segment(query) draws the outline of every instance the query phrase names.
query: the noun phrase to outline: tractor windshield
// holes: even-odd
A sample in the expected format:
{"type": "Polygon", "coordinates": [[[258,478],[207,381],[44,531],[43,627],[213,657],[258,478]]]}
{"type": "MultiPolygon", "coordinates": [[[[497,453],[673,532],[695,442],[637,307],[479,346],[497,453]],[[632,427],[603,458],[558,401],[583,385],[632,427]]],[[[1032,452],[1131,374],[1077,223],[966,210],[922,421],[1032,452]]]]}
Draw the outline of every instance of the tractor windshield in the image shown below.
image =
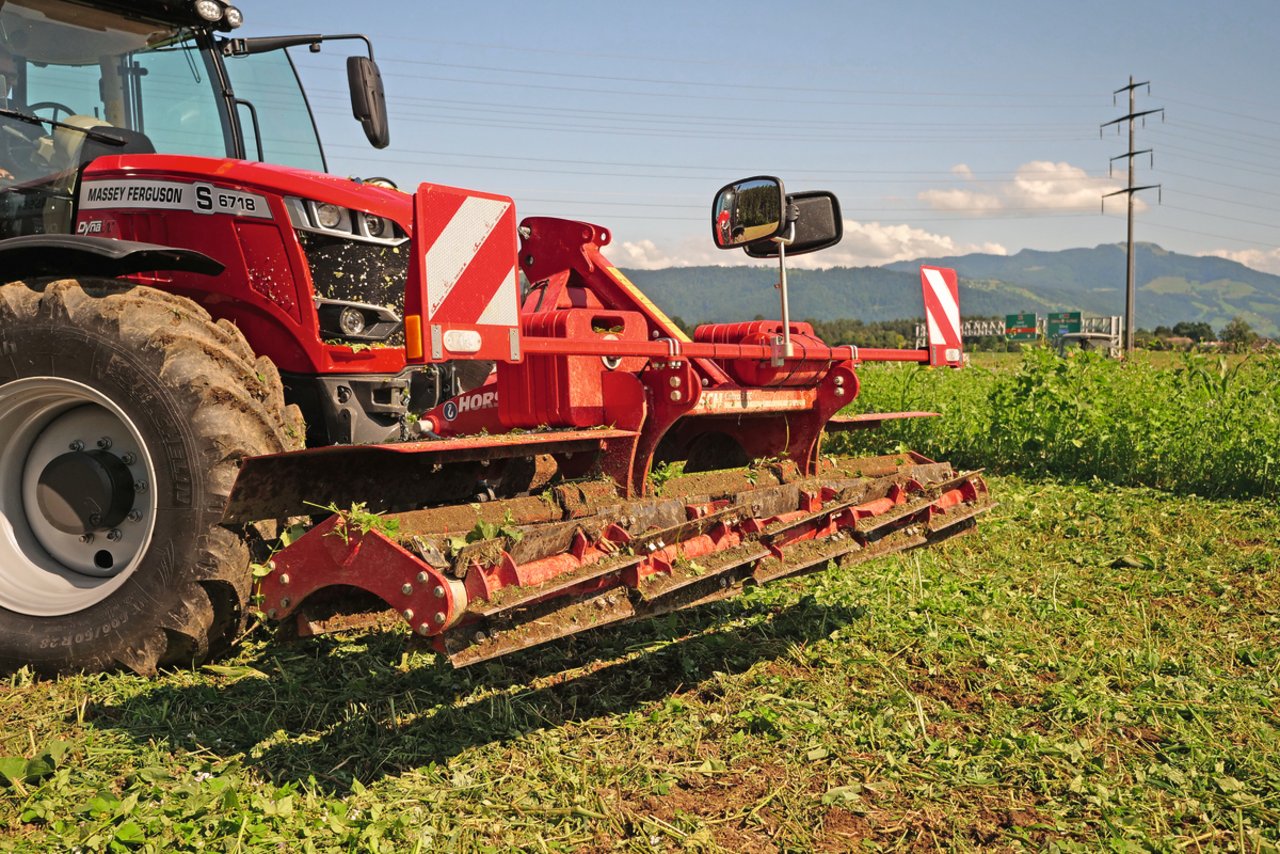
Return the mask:
{"type": "Polygon", "coordinates": [[[324,161],[309,110],[289,58],[284,52],[236,61],[234,78],[240,92],[231,97],[220,59],[208,34],[139,15],[124,14],[68,0],[0,0],[0,237],[69,230],[71,219],[71,200],[79,168],[97,156],[154,152],[224,157],[249,157],[324,171],[324,161]]]}

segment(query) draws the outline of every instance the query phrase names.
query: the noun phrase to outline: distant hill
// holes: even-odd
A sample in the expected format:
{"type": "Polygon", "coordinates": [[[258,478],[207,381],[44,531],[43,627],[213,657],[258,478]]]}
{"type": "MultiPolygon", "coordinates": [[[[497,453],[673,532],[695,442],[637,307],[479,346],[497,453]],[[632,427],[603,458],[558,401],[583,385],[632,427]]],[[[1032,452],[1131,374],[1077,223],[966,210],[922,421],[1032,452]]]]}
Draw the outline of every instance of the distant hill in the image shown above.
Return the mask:
{"type": "MultiPolygon", "coordinates": [[[[1137,326],[1150,329],[1160,325],[1171,326],[1180,321],[1205,321],[1218,330],[1236,315],[1245,318],[1260,334],[1280,335],[1280,276],[1264,273],[1223,258],[1192,256],[1167,251],[1152,243],[1139,243],[1135,253],[1137,326]]],[[[1091,314],[1123,314],[1126,257],[1123,245],[1107,244],[1090,249],[1081,248],[1050,252],[1027,249],[1011,256],[979,254],[887,264],[887,269],[911,273],[922,263],[954,267],[964,280],[997,282],[1011,288],[1024,288],[1091,314]]]]}
{"type": "MultiPolygon", "coordinates": [[[[970,316],[1000,316],[1011,313],[1079,310],[1092,315],[1124,314],[1125,252],[1121,245],[1053,251],[1025,250],[1011,256],[977,254],[894,263],[887,266],[788,271],[791,315],[797,320],[855,318],[870,322],[923,316],[918,270],[921,262],[956,268],[961,278],[961,313],[970,316]]],[[[1206,321],[1218,330],[1235,316],[1244,317],[1260,334],[1280,335],[1280,276],[1263,273],[1226,259],[1180,255],[1151,244],[1138,244],[1136,258],[1138,327],[1150,329],[1183,321],[1206,321]]],[[[766,267],[690,267],[655,270],[626,270],[627,275],[664,310],[690,323],[748,320],[757,315],[779,317],[776,270],[766,267]]]]}
{"type": "MultiPolygon", "coordinates": [[[[779,316],[779,297],[774,285],[777,278],[776,268],[730,267],[685,267],[656,270],[630,270],[624,271],[640,289],[665,311],[692,323],[750,320],[758,314],[771,319],[779,316]]],[[[788,272],[791,313],[794,319],[817,318],[858,318],[865,321],[899,319],[923,314],[917,275],[871,267],[861,268],[838,268],[818,271],[796,270],[788,272]]]]}

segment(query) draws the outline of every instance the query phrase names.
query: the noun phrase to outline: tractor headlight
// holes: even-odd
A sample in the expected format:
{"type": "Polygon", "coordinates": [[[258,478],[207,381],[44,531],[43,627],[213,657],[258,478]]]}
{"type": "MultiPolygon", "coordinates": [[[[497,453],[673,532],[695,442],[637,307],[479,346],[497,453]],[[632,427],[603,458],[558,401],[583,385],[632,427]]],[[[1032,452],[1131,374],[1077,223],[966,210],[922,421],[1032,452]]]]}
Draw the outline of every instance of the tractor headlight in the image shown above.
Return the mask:
{"type": "Polygon", "coordinates": [[[366,213],[362,215],[362,221],[365,232],[369,237],[380,238],[385,237],[388,226],[388,221],[381,217],[373,214],[366,213]]]}
{"type": "Polygon", "coordinates": [[[358,302],[319,298],[315,301],[321,333],[324,337],[344,341],[367,342],[384,342],[402,329],[402,323],[398,314],[387,307],[358,302]]]}
{"type": "Polygon", "coordinates": [[[224,21],[231,29],[235,29],[241,27],[243,23],[243,13],[236,7],[232,6],[228,6],[225,11],[224,16],[224,21]]]}
{"type": "Polygon", "coordinates": [[[210,22],[216,22],[223,19],[224,11],[222,5],[216,0],[197,0],[194,4],[194,8],[197,14],[203,19],[210,22]]]}
{"type": "Polygon", "coordinates": [[[343,223],[345,211],[336,205],[325,203],[316,203],[314,207],[316,224],[323,228],[332,230],[340,227],[343,223]]]}
{"type": "Polygon", "coordinates": [[[397,248],[408,240],[407,233],[395,221],[375,213],[353,210],[336,204],[292,197],[288,197],[284,200],[295,229],[397,248]]]}
{"type": "Polygon", "coordinates": [[[339,315],[338,322],[339,330],[347,337],[361,335],[365,330],[365,318],[363,312],[353,307],[344,307],[339,315]]]}

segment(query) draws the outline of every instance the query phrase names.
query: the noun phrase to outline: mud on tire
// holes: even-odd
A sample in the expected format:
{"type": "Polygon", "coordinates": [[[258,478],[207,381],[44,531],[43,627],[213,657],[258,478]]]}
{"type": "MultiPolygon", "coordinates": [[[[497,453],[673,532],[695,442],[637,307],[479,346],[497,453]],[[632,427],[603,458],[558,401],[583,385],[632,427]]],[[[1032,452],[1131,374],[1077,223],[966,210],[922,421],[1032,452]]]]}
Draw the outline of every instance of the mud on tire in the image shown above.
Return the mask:
{"type": "Polygon", "coordinates": [[[279,376],[271,362],[257,358],[234,325],[214,321],[195,302],[159,291],[113,280],[83,278],[0,285],[0,666],[8,671],[27,664],[43,674],[127,668],[146,675],[165,665],[191,665],[224,647],[243,626],[251,581],[244,538],[218,524],[242,457],[299,448],[304,434],[296,407],[285,407],[279,376]],[[75,530],[77,516],[47,486],[61,484],[64,499],[84,472],[111,474],[112,518],[92,517],[111,530],[75,530]],[[69,475],[50,475],[59,453],[69,475]],[[87,464],[78,444],[96,460],[87,464]]]}

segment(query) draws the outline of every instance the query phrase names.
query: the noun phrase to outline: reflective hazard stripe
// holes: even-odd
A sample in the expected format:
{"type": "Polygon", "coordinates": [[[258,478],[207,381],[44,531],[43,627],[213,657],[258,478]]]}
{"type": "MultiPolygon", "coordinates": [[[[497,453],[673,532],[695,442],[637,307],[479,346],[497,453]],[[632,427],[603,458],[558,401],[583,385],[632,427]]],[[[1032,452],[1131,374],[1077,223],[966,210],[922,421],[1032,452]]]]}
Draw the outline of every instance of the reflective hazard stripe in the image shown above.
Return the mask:
{"type": "Polygon", "coordinates": [[[961,328],[958,301],[958,286],[953,271],[921,266],[921,271],[924,284],[924,298],[930,343],[936,345],[959,346],[961,341],[961,328]],[[946,273],[951,274],[949,282],[946,273]]]}
{"type": "MultiPolygon", "coordinates": [[[[461,204],[426,253],[427,317],[434,318],[441,306],[458,285],[463,282],[467,270],[493,234],[496,227],[511,206],[508,202],[469,196],[461,204]]],[[[484,312],[499,293],[492,291],[483,295],[484,312]]],[[[514,257],[510,275],[506,281],[510,293],[514,294],[514,257]]],[[[514,324],[514,316],[505,323],[514,324]]],[[[505,307],[500,310],[505,314],[505,307]]]]}

